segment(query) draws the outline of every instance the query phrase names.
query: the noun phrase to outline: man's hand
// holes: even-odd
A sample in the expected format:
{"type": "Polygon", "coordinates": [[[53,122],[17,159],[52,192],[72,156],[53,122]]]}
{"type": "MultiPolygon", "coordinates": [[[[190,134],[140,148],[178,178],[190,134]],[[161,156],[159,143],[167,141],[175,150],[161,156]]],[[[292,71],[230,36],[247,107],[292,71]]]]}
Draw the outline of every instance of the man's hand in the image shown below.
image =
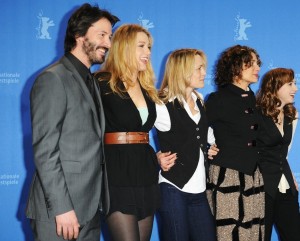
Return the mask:
{"type": "Polygon", "coordinates": [[[160,150],[157,154],[158,163],[160,164],[162,170],[165,171],[169,171],[172,166],[175,165],[175,161],[177,158],[177,153],[170,154],[172,153],[170,152],[166,152],[162,153],[160,150]]]}
{"type": "Polygon", "coordinates": [[[76,239],[78,238],[79,233],[79,229],[80,225],[79,224],[74,210],[72,210],[70,211],[56,216],[56,221],[57,235],[59,236],[63,235],[63,238],[67,240],[76,239]]]}

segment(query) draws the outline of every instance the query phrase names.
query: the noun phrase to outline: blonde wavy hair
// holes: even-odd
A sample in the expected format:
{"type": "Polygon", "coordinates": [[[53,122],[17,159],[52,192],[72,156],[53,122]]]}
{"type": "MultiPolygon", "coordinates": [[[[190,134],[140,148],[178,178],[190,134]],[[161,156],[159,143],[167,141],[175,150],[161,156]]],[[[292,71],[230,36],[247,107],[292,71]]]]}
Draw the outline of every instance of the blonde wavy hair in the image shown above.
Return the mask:
{"type": "MultiPolygon", "coordinates": [[[[185,92],[191,81],[191,77],[194,71],[195,57],[197,54],[204,60],[205,69],[207,64],[207,59],[205,53],[200,50],[189,48],[182,48],[184,49],[179,49],[172,52],[168,57],[162,82],[159,92],[159,96],[162,101],[166,103],[171,99],[179,96],[178,100],[182,105],[182,98],[186,100],[185,92]]],[[[196,92],[194,93],[198,96],[196,92]]]]}
{"type": "MultiPolygon", "coordinates": [[[[112,45],[110,49],[106,60],[102,66],[101,72],[110,72],[110,78],[109,83],[113,92],[118,94],[123,98],[125,98],[125,92],[128,90],[123,87],[121,82],[125,82],[127,86],[133,86],[132,79],[138,68],[138,62],[136,58],[136,49],[137,35],[139,32],[143,32],[148,36],[151,48],[153,44],[153,40],[150,33],[145,29],[141,26],[136,24],[124,24],[117,29],[114,34],[112,38],[112,45]]],[[[154,72],[150,60],[147,64],[145,71],[139,71],[137,77],[141,86],[146,91],[148,95],[154,102],[159,103],[159,99],[157,95],[157,91],[154,84],[155,80],[154,72]]]]}

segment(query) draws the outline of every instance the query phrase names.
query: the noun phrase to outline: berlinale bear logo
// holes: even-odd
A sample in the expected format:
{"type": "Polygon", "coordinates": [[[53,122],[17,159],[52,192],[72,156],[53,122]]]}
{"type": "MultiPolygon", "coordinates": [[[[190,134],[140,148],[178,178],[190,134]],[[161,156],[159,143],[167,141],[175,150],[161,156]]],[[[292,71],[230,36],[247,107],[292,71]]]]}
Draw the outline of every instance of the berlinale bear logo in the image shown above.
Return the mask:
{"type": "Polygon", "coordinates": [[[55,26],[54,22],[48,17],[44,17],[43,14],[43,12],[41,11],[38,16],[39,21],[39,25],[38,26],[36,29],[38,31],[37,38],[38,39],[51,39],[50,35],[48,31],[48,28],[52,26],[55,26]]]}
{"type": "Polygon", "coordinates": [[[237,21],[237,25],[235,31],[236,34],[234,38],[235,41],[240,40],[248,40],[248,38],[245,31],[246,31],[247,28],[252,27],[251,23],[247,19],[241,18],[240,19],[240,15],[237,15],[236,20],[237,21]]]}
{"type": "Polygon", "coordinates": [[[150,20],[146,19],[143,18],[143,13],[141,13],[138,19],[138,22],[139,20],[141,26],[145,28],[147,30],[150,28],[154,28],[154,26],[153,22],[150,22],[150,20]]]}

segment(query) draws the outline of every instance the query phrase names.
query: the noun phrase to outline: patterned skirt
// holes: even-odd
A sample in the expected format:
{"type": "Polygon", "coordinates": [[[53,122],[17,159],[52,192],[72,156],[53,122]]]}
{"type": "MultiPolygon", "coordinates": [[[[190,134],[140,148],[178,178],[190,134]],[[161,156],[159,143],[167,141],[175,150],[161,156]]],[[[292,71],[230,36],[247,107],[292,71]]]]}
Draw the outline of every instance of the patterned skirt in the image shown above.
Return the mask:
{"type": "Polygon", "coordinates": [[[265,197],[263,179],[259,170],[257,169],[252,176],[239,172],[235,170],[214,165],[211,165],[209,169],[209,179],[210,179],[207,190],[207,194],[209,203],[216,220],[217,236],[218,241],[264,241],[264,215],[265,197]]]}

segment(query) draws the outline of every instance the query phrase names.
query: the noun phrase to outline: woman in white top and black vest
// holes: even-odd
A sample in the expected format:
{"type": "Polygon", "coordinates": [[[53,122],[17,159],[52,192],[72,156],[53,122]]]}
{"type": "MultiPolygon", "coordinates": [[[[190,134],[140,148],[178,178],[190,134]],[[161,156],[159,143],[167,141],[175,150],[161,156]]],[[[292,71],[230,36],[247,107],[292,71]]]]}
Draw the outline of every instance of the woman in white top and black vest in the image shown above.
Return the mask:
{"type": "Polygon", "coordinates": [[[159,210],[161,221],[161,235],[163,240],[178,241],[216,241],[215,227],[213,217],[206,196],[207,142],[213,144],[215,140],[213,134],[212,129],[209,129],[203,104],[201,97],[195,90],[195,89],[204,87],[204,80],[206,73],[206,59],[205,55],[202,51],[194,49],[180,49],[171,53],[168,59],[160,92],[161,100],[165,103],[162,105],[156,105],[157,117],[155,124],[157,131],[159,145],[161,152],[158,156],[161,168],[159,179],[161,194],[161,206],[159,210]]]}
{"type": "Polygon", "coordinates": [[[298,187],[295,181],[287,159],[288,150],[291,143],[295,125],[291,124],[296,121],[296,109],[293,104],[294,100],[294,96],[298,89],[295,82],[293,69],[277,68],[269,71],[263,76],[261,87],[257,96],[257,104],[260,111],[259,133],[258,137],[259,163],[264,180],[266,197],[265,202],[265,226],[266,228],[265,241],[271,241],[272,227],[274,223],[281,241],[300,241],[300,218],[298,196],[298,187]]]}

